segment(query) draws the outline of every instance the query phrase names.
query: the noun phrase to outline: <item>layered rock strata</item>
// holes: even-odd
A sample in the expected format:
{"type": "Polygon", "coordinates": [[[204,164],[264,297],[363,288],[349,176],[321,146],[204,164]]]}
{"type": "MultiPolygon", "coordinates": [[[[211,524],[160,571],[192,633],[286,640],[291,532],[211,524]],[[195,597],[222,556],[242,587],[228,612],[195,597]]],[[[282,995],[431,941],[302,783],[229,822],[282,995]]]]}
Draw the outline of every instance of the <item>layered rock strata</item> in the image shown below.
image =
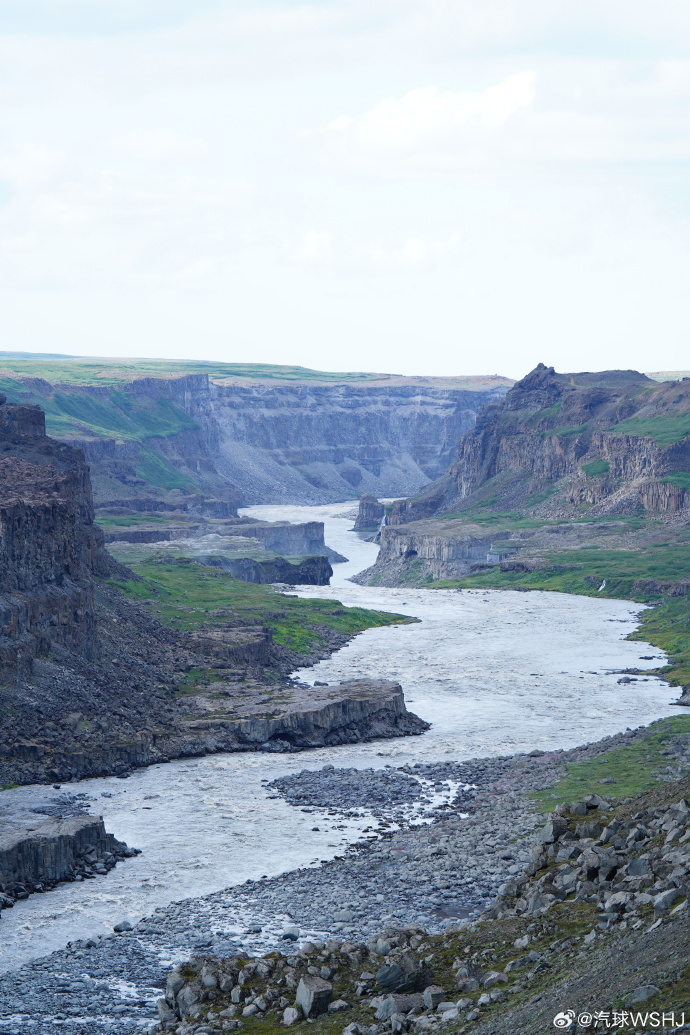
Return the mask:
{"type": "Polygon", "coordinates": [[[490,506],[498,509],[530,504],[531,498],[558,485],[565,510],[575,517],[585,506],[590,514],[632,514],[639,508],[668,513],[690,508],[690,456],[690,379],[658,384],[637,371],[605,371],[598,373],[559,374],[542,364],[511,388],[503,400],[484,408],[474,428],[462,437],[457,457],[440,480],[416,498],[395,503],[390,518],[391,524],[404,523],[465,507],[470,498],[483,503],[477,492],[491,483],[490,506]]]}
{"type": "Polygon", "coordinates": [[[298,523],[253,521],[245,519],[240,522],[228,521],[161,525],[155,524],[133,527],[111,527],[105,533],[105,543],[163,543],[213,534],[233,539],[253,540],[265,550],[282,556],[301,557],[324,557],[331,561],[338,562],[347,560],[336,551],[327,546],[324,539],[324,523],[316,521],[298,523]]]}
{"type": "Polygon", "coordinates": [[[408,495],[441,474],[454,457],[459,434],[471,427],[481,406],[502,396],[511,382],[504,378],[379,378],[340,383],[269,380],[236,377],[210,380],[204,373],[178,376],[142,377],[117,386],[59,385],[33,378],[16,381],[16,398],[41,401],[64,417],[56,431],[74,443],[82,447],[92,468],[97,502],[106,505],[155,500],[194,513],[221,516],[217,508],[233,508],[239,503],[328,503],[371,492],[378,496],[408,495]]]}
{"type": "MultiPolygon", "coordinates": [[[[356,580],[390,585],[459,577],[497,565],[504,571],[527,573],[553,565],[553,552],[590,547],[647,551],[659,545],[683,545],[690,516],[690,379],[660,384],[635,371],[560,374],[542,364],[511,388],[503,400],[483,408],[474,427],[461,438],[457,457],[442,477],[414,497],[393,503],[387,525],[381,531],[381,550],[375,566],[356,580]],[[638,515],[653,519],[636,525],[625,520],[638,515]]],[[[636,581],[635,588],[640,594],[664,592],[658,579],[636,581]]],[[[685,594],[680,579],[673,595],[685,594]]]]}

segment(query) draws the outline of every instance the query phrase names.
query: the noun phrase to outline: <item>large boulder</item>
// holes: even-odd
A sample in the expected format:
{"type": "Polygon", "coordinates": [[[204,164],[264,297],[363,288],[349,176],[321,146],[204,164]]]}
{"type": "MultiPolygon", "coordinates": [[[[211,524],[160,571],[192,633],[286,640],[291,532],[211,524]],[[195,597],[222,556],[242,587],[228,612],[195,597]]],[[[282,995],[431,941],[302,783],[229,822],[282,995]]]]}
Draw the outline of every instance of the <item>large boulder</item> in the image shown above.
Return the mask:
{"type": "Polygon", "coordinates": [[[401,992],[405,993],[420,992],[433,982],[433,976],[429,969],[422,964],[412,953],[406,952],[396,957],[379,969],[376,976],[377,983],[384,992],[391,993],[401,992]]]}
{"type": "Polygon", "coordinates": [[[331,983],[317,976],[307,974],[300,978],[296,994],[296,1005],[300,1007],[305,1017],[314,1017],[327,1013],[332,996],[333,987],[331,983]]]}

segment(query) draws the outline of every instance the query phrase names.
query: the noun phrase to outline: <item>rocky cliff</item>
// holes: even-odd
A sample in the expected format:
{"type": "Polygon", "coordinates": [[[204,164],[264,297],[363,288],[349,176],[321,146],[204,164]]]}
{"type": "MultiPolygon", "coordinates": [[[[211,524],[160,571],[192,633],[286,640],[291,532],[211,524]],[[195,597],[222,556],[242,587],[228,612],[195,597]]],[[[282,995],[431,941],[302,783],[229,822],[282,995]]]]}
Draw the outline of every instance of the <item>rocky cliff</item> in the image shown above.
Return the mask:
{"type": "Polygon", "coordinates": [[[111,565],[103,547],[103,533],[95,526],[88,471],[81,452],[46,437],[43,411],[35,407],[13,406],[0,396],[0,603],[3,624],[0,639],[0,681],[14,681],[30,673],[35,659],[48,653],[54,645],[92,659],[97,655],[93,582],[94,575],[107,575],[111,565]]]}
{"type": "Polygon", "coordinates": [[[378,532],[385,514],[385,508],[384,504],[374,497],[367,495],[360,497],[357,516],[354,527],[354,531],[373,532],[378,532]]]}
{"type": "Polygon", "coordinates": [[[584,509],[593,514],[632,514],[639,508],[670,513],[690,506],[690,379],[659,383],[636,371],[560,374],[542,364],[512,387],[503,401],[484,408],[474,428],[461,438],[458,455],[441,479],[417,497],[394,505],[390,523],[395,524],[478,506],[499,510],[517,506],[541,506],[541,512],[575,517],[584,509]],[[538,499],[543,493],[556,498],[538,499]]]}
{"type": "Polygon", "coordinates": [[[97,505],[138,507],[143,499],[192,513],[220,516],[219,508],[254,503],[323,503],[355,498],[365,492],[387,497],[412,493],[442,473],[456,454],[458,437],[474,424],[479,408],[503,395],[511,382],[503,378],[409,378],[386,376],[338,381],[285,381],[247,377],[210,378],[202,372],[170,376],[125,378],[118,384],[65,384],[34,377],[2,378],[2,385],[14,401],[38,403],[46,410],[50,432],[82,448],[91,467],[97,505]]]}
{"type": "MultiPolygon", "coordinates": [[[[686,530],[690,521],[690,379],[659,383],[636,371],[560,374],[542,364],[513,386],[503,400],[484,407],[474,427],[461,438],[458,454],[442,477],[414,497],[396,502],[381,535],[381,551],[375,567],[357,579],[389,585],[458,577],[494,566],[506,572],[526,573],[553,563],[563,565],[562,552],[587,548],[644,551],[687,546],[686,530]]],[[[678,559],[659,564],[658,571],[668,579],[685,572],[678,559]]],[[[620,565],[641,575],[646,566],[640,561],[627,561],[619,554],[620,565]]],[[[599,586],[603,577],[589,576],[599,586]]]]}
{"type": "Polygon", "coordinates": [[[383,497],[412,493],[441,473],[455,453],[458,437],[474,424],[479,408],[505,392],[499,378],[495,387],[479,391],[437,386],[432,378],[409,383],[376,385],[276,385],[226,383],[212,386],[212,412],[220,430],[220,445],[213,461],[234,485],[243,486],[254,502],[331,502],[368,493],[383,497]]]}

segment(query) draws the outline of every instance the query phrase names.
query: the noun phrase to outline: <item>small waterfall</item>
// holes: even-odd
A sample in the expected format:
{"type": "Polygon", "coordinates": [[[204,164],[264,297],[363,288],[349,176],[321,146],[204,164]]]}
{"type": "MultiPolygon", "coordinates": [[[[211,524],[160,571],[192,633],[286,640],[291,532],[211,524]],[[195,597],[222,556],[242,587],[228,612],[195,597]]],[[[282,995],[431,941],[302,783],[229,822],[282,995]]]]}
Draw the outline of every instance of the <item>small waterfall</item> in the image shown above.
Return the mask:
{"type": "Polygon", "coordinates": [[[379,527],[374,537],[373,542],[380,542],[381,532],[383,528],[387,523],[387,513],[384,509],[384,512],[380,522],[379,527]]]}

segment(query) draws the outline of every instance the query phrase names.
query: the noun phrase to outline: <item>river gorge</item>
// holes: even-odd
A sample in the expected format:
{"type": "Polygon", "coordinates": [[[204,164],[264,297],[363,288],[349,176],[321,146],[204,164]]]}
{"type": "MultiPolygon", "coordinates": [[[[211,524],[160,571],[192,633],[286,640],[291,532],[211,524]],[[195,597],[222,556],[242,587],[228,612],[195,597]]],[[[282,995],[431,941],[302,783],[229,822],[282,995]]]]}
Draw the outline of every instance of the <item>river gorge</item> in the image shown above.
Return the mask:
{"type": "MultiPolygon", "coordinates": [[[[357,586],[346,579],[374,562],[377,548],[351,532],[354,516],[351,503],[318,507],[255,506],[243,513],[267,520],[324,520],[327,544],[350,559],[336,566],[331,587],[301,587],[298,592],[419,617],[420,623],[370,629],[328,659],[294,674],[308,684],[374,675],[402,682],[409,708],[433,725],[421,736],[314,750],[293,755],[225,754],[152,766],[133,773],[129,779],[103,778],[63,786],[59,793],[72,793],[105,819],[107,829],[142,852],[111,871],[106,879],[62,885],[49,894],[33,896],[3,913],[0,964],[5,971],[58,949],[69,940],[106,934],[123,918],[132,922],[167,903],[322,862],[340,854],[345,846],[383,828],[367,807],[347,816],[328,815],[329,809],[297,810],[266,785],[278,777],[325,766],[368,768],[397,767],[574,747],[672,713],[670,689],[654,676],[619,684],[621,669],[655,667],[663,657],[646,643],[627,641],[641,606],[629,602],[540,593],[387,589],[357,586]]],[[[32,807],[60,795],[51,787],[33,785],[3,792],[1,803],[32,807]]],[[[277,937],[286,917],[278,914],[245,944],[261,948],[277,937]]],[[[434,790],[417,810],[419,819],[453,795],[458,784],[434,790]]],[[[252,920],[251,911],[237,910],[235,937],[240,937],[252,920]]],[[[382,822],[397,825],[393,812],[382,822]]]]}

